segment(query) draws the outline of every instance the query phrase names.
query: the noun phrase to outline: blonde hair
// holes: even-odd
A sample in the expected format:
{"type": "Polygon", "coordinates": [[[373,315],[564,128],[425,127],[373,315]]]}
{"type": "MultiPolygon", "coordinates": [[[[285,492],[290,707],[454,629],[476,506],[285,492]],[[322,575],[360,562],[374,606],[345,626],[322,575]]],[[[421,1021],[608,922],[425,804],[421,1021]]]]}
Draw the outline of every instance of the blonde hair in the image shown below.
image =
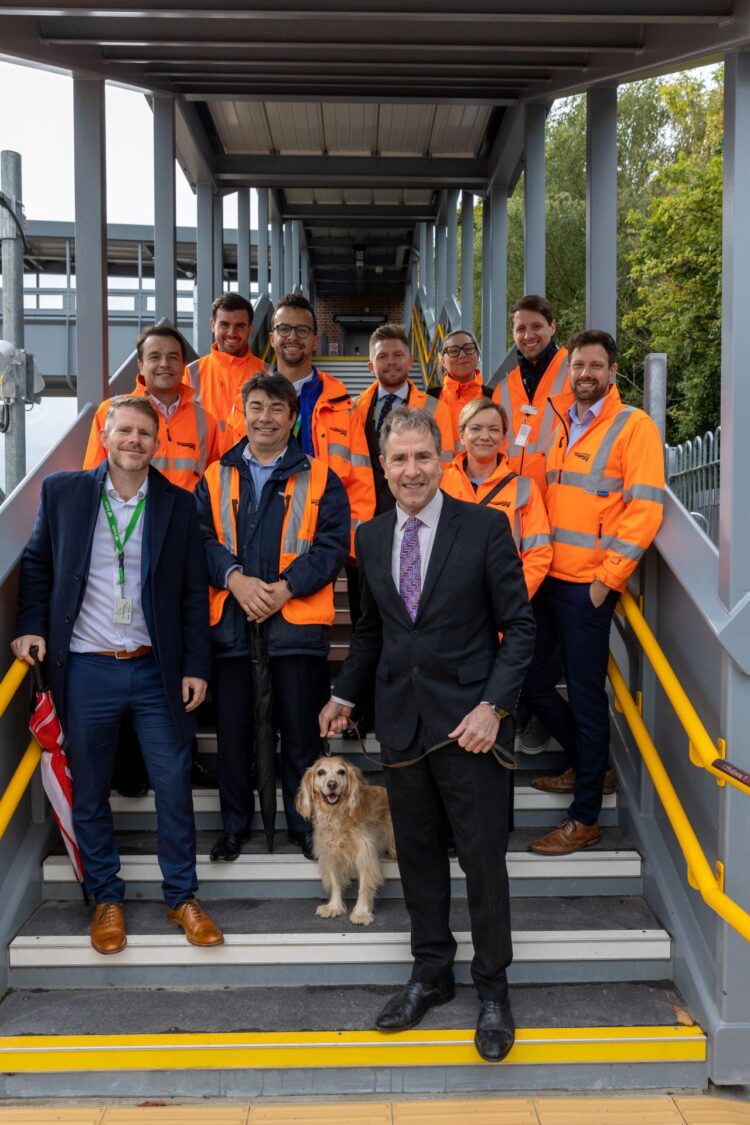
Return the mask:
{"type": "Polygon", "coordinates": [[[507,413],[503,406],[483,396],[480,396],[470,401],[463,407],[459,416],[458,425],[459,434],[461,434],[470,421],[480,412],[487,409],[493,410],[500,416],[503,426],[504,432],[507,433],[509,426],[509,422],[507,413]]]}
{"type": "Polygon", "coordinates": [[[123,408],[130,408],[138,410],[152,421],[154,428],[154,433],[158,435],[159,425],[159,416],[147,396],[130,394],[117,396],[111,399],[105,416],[104,429],[109,434],[114,424],[116,410],[123,408]]]}

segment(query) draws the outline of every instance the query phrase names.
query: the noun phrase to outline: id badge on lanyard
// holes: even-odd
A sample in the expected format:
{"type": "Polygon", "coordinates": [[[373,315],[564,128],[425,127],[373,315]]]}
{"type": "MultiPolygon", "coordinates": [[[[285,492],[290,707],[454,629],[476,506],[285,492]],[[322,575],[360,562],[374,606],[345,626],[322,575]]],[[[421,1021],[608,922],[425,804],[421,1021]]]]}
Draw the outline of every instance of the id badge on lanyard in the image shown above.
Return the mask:
{"type": "MultiPolygon", "coordinates": [[[[515,444],[520,447],[526,447],[531,434],[531,427],[528,422],[524,421],[515,436],[515,444]]],[[[534,416],[538,413],[538,409],[528,404],[521,405],[521,413],[528,417],[534,416]]]]}
{"type": "Polygon", "coordinates": [[[131,623],[132,615],[132,598],[125,596],[125,590],[124,549],[143,512],[145,504],[145,496],[139,500],[122,538],[106,491],[102,491],[102,504],[117,553],[118,563],[118,573],[117,584],[120,589],[120,593],[114,597],[113,622],[117,625],[126,625],[131,623]]]}

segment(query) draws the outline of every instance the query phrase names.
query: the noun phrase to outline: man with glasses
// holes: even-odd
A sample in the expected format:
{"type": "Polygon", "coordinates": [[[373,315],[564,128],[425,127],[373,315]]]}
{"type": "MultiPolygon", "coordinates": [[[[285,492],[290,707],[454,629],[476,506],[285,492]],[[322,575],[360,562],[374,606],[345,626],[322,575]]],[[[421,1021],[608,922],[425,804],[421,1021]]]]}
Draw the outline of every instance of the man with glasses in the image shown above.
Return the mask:
{"type": "Polygon", "coordinates": [[[458,424],[461,411],[467,403],[481,396],[491,399],[492,389],[484,385],[479,367],[479,347],[473,334],[461,329],[448,332],[442,343],[440,356],[443,375],[442,385],[430,387],[426,393],[445,405],[451,414],[454,442],[458,447],[459,439],[458,424]]]}

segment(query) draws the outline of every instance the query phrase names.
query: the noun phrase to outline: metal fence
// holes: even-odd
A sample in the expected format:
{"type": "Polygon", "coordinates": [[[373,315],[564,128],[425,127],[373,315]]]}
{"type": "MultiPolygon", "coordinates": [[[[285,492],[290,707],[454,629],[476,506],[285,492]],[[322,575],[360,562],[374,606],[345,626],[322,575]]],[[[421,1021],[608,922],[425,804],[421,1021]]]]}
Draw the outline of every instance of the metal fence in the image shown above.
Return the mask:
{"type": "Polygon", "coordinates": [[[673,447],[667,447],[667,468],[668,482],[672,490],[714,543],[718,543],[719,497],[720,493],[720,448],[721,426],[713,431],[673,447]]]}

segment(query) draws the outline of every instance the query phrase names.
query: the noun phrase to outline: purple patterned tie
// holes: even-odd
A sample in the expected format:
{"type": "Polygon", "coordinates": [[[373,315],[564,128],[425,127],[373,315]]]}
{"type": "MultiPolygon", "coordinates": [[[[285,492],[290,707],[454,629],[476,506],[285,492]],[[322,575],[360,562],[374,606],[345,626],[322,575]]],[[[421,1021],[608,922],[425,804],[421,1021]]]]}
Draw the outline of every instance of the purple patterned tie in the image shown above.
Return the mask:
{"type": "Polygon", "coordinates": [[[415,517],[408,517],[404,524],[400,555],[399,588],[399,594],[412,621],[416,618],[421,592],[421,562],[418,532],[423,522],[415,517]]]}

